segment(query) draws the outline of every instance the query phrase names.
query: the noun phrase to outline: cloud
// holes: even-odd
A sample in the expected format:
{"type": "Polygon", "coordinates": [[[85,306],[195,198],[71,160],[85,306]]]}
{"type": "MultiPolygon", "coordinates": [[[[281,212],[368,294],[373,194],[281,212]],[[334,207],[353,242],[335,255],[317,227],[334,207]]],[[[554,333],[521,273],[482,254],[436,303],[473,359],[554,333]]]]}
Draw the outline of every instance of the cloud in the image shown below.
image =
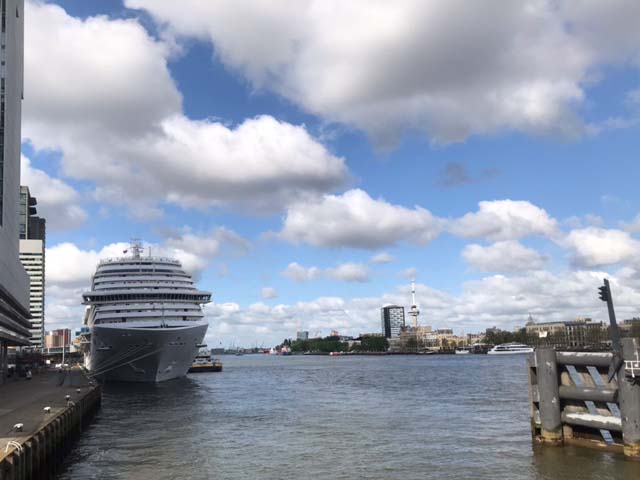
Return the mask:
{"type": "Polygon", "coordinates": [[[347,262],[328,269],[326,271],[326,275],[333,279],[349,282],[366,282],[370,281],[369,272],[366,266],[357,263],[347,262]]]}
{"type": "Polygon", "coordinates": [[[485,201],[479,202],[479,210],[474,213],[469,213],[449,223],[449,231],[462,238],[473,238],[484,237],[492,241],[507,240],[512,240],[531,235],[538,235],[550,237],[558,236],[558,228],[557,221],[549,216],[546,211],[526,201],[516,201],[508,200],[485,201]]]}
{"type": "Polygon", "coordinates": [[[127,207],[126,211],[139,218],[156,218],[162,215],[162,204],[169,203],[187,208],[236,207],[257,213],[276,211],[293,201],[304,200],[334,190],[346,181],[348,173],[344,160],[333,155],[302,126],[293,125],[266,115],[247,119],[231,127],[211,119],[193,120],[182,114],[182,98],[168,68],[171,50],[166,44],[152,38],[136,19],[111,19],[105,16],[76,19],[56,5],[28,2],[27,6],[25,46],[25,91],[23,133],[36,149],[52,149],[62,151],[61,168],[65,176],[89,181],[95,185],[94,197],[98,202],[127,207]]]}
{"type": "MultiPolygon", "coordinates": [[[[99,250],[90,249],[84,250],[70,242],[63,242],[47,248],[46,256],[47,287],[80,287],[89,288],[91,278],[99,261],[106,258],[125,256],[125,251],[129,249],[130,245],[124,242],[117,242],[106,245],[99,250]]],[[[145,255],[150,251],[153,256],[164,256],[178,259],[182,264],[183,268],[197,280],[202,272],[219,253],[223,246],[236,247],[229,244],[229,238],[233,238],[237,234],[221,227],[208,232],[197,234],[186,228],[165,238],[163,242],[156,244],[144,243],[145,255]]]]}
{"type": "Polygon", "coordinates": [[[272,287],[263,287],[261,290],[261,297],[264,299],[273,299],[278,297],[278,293],[276,289],[272,287]]]}
{"type": "Polygon", "coordinates": [[[417,206],[412,209],[389,203],[382,199],[373,199],[363,190],[356,189],[348,191],[341,195],[325,195],[321,201],[300,202],[288,208],[280,236],[293,243],[306,243],[320,247],[349,247],[371,249],[392,245],[404,241],[420,244],[425,244],[437,237],[441,230],[441,221],[433,216],[428,210],[417,206]]]}
{"type": "Polygon", "coordinates": [[[635,106],[640,106],[640,88],[639,88],[631,90],[627,94],[627,100],[630,105],[635,106]]]}
{"type": "Polygon", "coordinates": [[[582,267],[592,267],[615,264],[622,262],[640,259],[640,242],[631,237],[627,232],[614,229],[606,229],[594,227],[572,230],[563,240],[561,244],[570,250],[572,255],[572,262],[576,265],[582,267]]]}
{"type": "Polygon", "coordinates": [[[298,283],[303,282],[309,281],[318,278],[320,272],[317,267],[311,267],[307,268],[302,266],[296,262],[291,262],[287,267],[281,274],[285,277],[298,283]]]}
{"type": "Polygon", "coordinates": [[[322,269],[314,266],[310,267],[304,267],[296,262],[292,262],[280,273],[285,277],[298,283],[310,281],[325,277],[336,280],[348,282],[366,282],[370,281],[368,269],[364,265],[351,262],[342,263],[330,268],[322,269]]]}
{"type": "Polygon", "coordinates": [[[59,179],[51,177],[45,172],[32,166],[30,159],[21,155],[21,184],[29,187],[31,195],[37,198],[37,204],[38,216],[46,219],[46,226],[48,230],[63,230],[76,228],[85,222],[87,218],[87,212],[78,205],[83,203],[80,195],[73,187],[59,179]]]}
{"type": "Polygon", "coordinates": [[[438,185],[449,188],[456,187],[493,178],[500,174],[497,169],[484,169],[476,176],[471,175],[464,164],[457,162],[448,162],[442,170],[439,175],[438,185]]]}
{"type": "Polygon", "coordinates": [[[370,261],[373,263],[378,264],[383,264],[390,263],[394,261],[394,257],[390,254],[387,252],[381,252],[371,257],[370,261]]]}
{"type": "Polygon", "coordinates": [[[442,186],[451,187],[472,183],[472,179],[466,168],[463,164],[456,162],[448,162],[440,174],[440,179],[438,183],[442,186]]]}
{"type": "Polygon", "coordinates": [[[477,244],[466,245],[462,252],[462,257],[469,265],[475,269],[486,272],[493,272],[510,273],[525,272],[531,270],[541,270],[549,259],[533,249],[526,247],[517,241],[513,240],[501,241],[485,247],[477,244]]]}
{"type": "Polygon", "coordinates": [[[593,72],[606,65],[637,62],[640,37],[635,20],[640,14],[640,7],[633,2],[578,2],[543,0],[504,3],[499,1],[469,2],[462,0],[442,2],[411,0],[389,2],[308,0],[267,6],[261,1],[246,1],[241,3],[157,0],[125,0],[125,6],[147,10],[168,35],[193,37],[212,42],[216,57],[233,71],[239,72],[256,88],[274,91],[312,113],[331,121],[354,125],[368,132],[380,145],[394,144],[406,128],[425,131],[434,142],[454,142],[472,135],[514,130],[572,136],[582,134],[585,125],[576,112],[585,100],[585,86],[593,82],[593,72]]]}
{"type": "Polygon", "coordinates": [[[620,223],[620,227],[624,230],[629,233],[639,233],[640,231],[640,215],[639,213],[636,217],[629,222],[622,222],[620,223]]]}
{"type": "MultiPolygon", "coordinates": [[[[541,270],[519,275],[492,275],[462,284],[460,293],[453,295],[420,283],[416,284],[416,297],[422,313],[419,318],[420,323],[438,328],[451,327],[458,333],[478,332],[492,326],[512,330],[515,326],[523,327],[530,312],[536,321],[551,321],[570,320],[579,317],[589,317],[597,321],[607,321],[606,306],[598,299],[597,288],[605,276],[610,279],[619,318],[623,319],[638,315],[640,291],[628,283],[627,276],[633,272],[621,272],[613,276],[597,271],[567,271],[556,274],[541,270]]],[[[296,331],[307,330],[314,336],[317,332],[325,336],[334,329],[345,335],[356,335],[367,332],[380,332],[380,307],[390,304],[411,305],[411,292],[408,284],[402,284],[379,296],[347,298],[337,297],[319,297],[309,301],[269,306],[262,304],[243,306],[236,304],[231,307],[207,306],[206,311],[211,321],[209,336],[212,342],[229,344],[232,338],[237,344],[253,345],[257,342],[271,345],[294,336],[296,331]]]]}
{"type": "Polygon", "coordinates": [[[418,272],[417,268],[413,267],[409,267],[400,272],[400,276],[403,278],[410,279],[415,279],[416,276],[418,272]]]}

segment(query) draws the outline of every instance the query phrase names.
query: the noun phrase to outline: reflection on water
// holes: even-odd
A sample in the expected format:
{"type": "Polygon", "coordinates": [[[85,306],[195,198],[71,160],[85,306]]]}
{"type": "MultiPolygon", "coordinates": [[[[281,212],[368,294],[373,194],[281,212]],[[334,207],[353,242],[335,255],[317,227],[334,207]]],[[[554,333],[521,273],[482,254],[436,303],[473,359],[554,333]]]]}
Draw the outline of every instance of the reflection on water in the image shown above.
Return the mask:
{"type": "Polygon", "coordinates": [[[102,410],[95,424],[85,433],[60,478],[205,479],[307,478],[434,479],[640,479],[640,466],[617,455],[575,448],[532,447],[529,428],[527,381],[524,357],[458,356],[404,357],[286,357],[248,356],[222,358],[226,369],[221,373],[200,374],[156,385],[106,385],[102,410]]]}

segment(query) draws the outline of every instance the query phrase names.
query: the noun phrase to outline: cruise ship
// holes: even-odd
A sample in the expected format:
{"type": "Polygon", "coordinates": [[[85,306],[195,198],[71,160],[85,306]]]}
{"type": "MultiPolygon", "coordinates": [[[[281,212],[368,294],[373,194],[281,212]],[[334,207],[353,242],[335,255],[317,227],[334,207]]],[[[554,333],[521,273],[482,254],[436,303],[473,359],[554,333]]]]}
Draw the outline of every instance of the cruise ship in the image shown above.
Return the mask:
{"type": "Polygon", "coordinates": [[[130,256],[101,260],[92,279],[92,290],[83,294],[83,304],[87,305],[84,318],[88,331],[83,340],[85,347],[85,364],[91,375],[100,381],[159,382],[186,375],[202,344],[208,326],[201,307],[211,300],[211,292],[197,290],[190,276],[183,270],[179,261],[167,258],[143,256],[140,243],[132,243],[130,256]]]}
{"type": "Polygon", "coordinates": [[[493,355],[516,354],[527,353],[531,353],[535,349],[526,345],[513,342],[510,343],[507,343],[498,345],[494,347],[486,353],[493,355]]]}

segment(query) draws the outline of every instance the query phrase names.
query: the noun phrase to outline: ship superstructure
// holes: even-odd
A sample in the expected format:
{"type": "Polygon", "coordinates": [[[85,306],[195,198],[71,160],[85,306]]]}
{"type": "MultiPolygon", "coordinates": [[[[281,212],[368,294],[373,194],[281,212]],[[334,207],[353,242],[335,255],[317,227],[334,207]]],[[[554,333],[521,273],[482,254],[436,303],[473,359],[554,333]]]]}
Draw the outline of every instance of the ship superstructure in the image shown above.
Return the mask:
{"type": "Polygon", "coordinates": [[[91,291],[83,293],[83,303],[87,305],[84,322],[90,329],[86,339],[85,363],[92,375],[102,381],[125,381],[158,382],[186,375],[203,341],[208,325],[202,310],[202,305],[210,301],[210,292],[197,290],[190,276],[183,270],[179,260],[141,255],[142,249],[139,243],[132,243],[130,256],[102,260],[98,265],[93,278],[91,291]]]}

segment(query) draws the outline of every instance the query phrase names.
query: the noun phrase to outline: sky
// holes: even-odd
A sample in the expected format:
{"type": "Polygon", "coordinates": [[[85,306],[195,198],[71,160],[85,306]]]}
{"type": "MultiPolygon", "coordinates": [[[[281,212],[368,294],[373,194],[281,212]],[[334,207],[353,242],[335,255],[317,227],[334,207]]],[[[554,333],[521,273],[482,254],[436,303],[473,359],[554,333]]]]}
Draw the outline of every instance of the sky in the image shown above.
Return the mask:
{"type": "Polygon", "coordinates": [[[587,317],[607,322],[605,306],[597,298],[597,287],[609,277],[619,320],[640,315],[640,163],[638,158],[640,115],[640,3],[633,1],[558,0],[498,1],[353,0],[225,1],[118,0],[50,1],[26,0],[22,180],[38,200],[38,213],[47,219],[45,329],[80,327],[84,307],[79,303],[100,258],[121,255],[131,238],[140,238],[152,254],[176,257],[214,300],[204,308],[210,324],[206,339],[208,345],[272,346],[302,330],[326,336],[332,329],[348,335],[380,331],[380,308],[388,304],[411,305],[410,282],[415,278],[421,323],[466,334],[494,326],[510,330],[524,324],[530,315],[539,322],[587,317]]]}

